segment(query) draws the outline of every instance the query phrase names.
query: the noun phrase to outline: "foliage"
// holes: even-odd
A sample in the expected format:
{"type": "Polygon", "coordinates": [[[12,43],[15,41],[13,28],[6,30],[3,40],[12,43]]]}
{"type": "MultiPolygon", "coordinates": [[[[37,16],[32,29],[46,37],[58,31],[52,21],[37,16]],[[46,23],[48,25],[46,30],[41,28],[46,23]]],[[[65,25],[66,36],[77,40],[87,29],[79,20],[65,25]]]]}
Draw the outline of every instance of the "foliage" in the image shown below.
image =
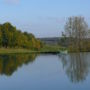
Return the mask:
{"type": "Polygon", "coordinates": [[[5,23],[0,25],[0,47],[9,48],[25,48],[29,49],[38,50],[41,48],[42,44],[39,40],[37,40],[33,34],[25,32],[24,33],[17,29],[15,28],[17,27],[15,27],[8,22],[5,23]]]}
{"type": "Polygon", "coordinates": [[[68,19],[65,26],[65,36],[67,37],[66,40],[68,37],[68,45],[69,43],[68,47],[69,45],[69,50],[72,51],[86,51],[87,49],[87,44],[85,44],[89,42],[87,42],[88,40],[87,41],[88,37],[88,33],[87,35],[88,31],[88,26],[84,18],[82,17],[72,17],[68,18],[68,19]]]}

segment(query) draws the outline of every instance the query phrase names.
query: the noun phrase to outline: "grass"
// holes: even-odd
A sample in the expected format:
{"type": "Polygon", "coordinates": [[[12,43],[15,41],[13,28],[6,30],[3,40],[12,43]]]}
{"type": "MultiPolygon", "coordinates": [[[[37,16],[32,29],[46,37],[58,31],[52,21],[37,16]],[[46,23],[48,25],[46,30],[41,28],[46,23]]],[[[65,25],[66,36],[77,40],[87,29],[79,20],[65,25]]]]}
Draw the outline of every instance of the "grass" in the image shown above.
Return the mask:
{"type": "Polygon", "coordinates": [[[58,45],[50,46],[52,45],[46,45],[38,51],[31,50],[27,49],[17,48],[0,48],[0,54],[16,54],[21,53],[19,54],[30,53],[58,53],[61,49],[62,48],[58,45]]]}
{"type": "Polygon", "coordinates": [[[0,54],[7,54],[14,53],[12,54],[19,53],[32,53],[33,51],[25,49],[22,49],[18,48],[20,49],[16,48],[18,49],[12,48],[0,48],[0,54]]]}
{"type": "Polygon", "coordinates": [[[49,45],[45,45],[43,48],[42,47],[40,51],[43,52],[59,52],[61,49],[62,48],[58,45],[53,45],[55,46],[51,45],[53,46],[49,45]]]}

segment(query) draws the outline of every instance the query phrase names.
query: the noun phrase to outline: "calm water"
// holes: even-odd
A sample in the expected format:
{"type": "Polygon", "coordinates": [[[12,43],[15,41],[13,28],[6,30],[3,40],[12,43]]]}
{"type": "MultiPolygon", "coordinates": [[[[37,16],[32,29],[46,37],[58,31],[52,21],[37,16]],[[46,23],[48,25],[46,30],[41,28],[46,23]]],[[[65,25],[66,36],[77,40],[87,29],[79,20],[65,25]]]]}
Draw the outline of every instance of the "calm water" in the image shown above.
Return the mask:
{"type": "Polygon", "coordinates": [[[90,90],[90,53],[80,53],[82,54],[77,54],[59,55],[37,55],[33,54],[27,55],[29,54],[8,55],[0,55],[0,90],[90,90]]]}

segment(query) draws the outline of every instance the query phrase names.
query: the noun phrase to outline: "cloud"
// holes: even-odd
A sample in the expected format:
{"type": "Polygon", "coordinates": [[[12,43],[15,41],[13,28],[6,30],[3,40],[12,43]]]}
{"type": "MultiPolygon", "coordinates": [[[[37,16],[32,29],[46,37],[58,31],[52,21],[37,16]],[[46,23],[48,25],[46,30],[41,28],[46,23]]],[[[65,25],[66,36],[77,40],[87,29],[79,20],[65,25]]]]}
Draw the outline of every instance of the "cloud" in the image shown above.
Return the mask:
{"type": "Polygon", "coordinates": [[[6,3],[11,4],[15,4],[19,3],[20,0],[4,0],[6,3]]]}

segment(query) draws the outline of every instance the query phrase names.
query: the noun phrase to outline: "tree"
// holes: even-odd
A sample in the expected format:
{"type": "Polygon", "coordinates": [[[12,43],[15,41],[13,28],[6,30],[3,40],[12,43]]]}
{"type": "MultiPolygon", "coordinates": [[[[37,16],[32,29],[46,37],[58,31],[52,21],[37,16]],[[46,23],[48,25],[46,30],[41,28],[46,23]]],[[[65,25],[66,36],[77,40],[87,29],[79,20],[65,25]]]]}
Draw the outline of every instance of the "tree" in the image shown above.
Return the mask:
{"type": "Polygon", "coordinates": [[[82,48],[84,50],[86,45],[85,44],[85,39],[87,39],[88,26],[87,23],[86,23],[84,18],[80,16],[81,17],[69,17],[66,23],[65,28],[65,33],[66,35],[69,39],[69,45],[71,50],[80,51],[82,51],[82,48]]]}
{"type": "Polygon", "coordinates": [[[24,33],[19,30],[14,26],[10,23],[8,22],[7,22],[3,24],[0,24],[0,47],[9,48],[7,47],[12,48],[17,48],[15,47],[20,48],[35,49],[37,50],[37,48],[40,49],[41,45],[40,41],[37,41],[37,40],[33,34],[25,32],[24,33]]]}

